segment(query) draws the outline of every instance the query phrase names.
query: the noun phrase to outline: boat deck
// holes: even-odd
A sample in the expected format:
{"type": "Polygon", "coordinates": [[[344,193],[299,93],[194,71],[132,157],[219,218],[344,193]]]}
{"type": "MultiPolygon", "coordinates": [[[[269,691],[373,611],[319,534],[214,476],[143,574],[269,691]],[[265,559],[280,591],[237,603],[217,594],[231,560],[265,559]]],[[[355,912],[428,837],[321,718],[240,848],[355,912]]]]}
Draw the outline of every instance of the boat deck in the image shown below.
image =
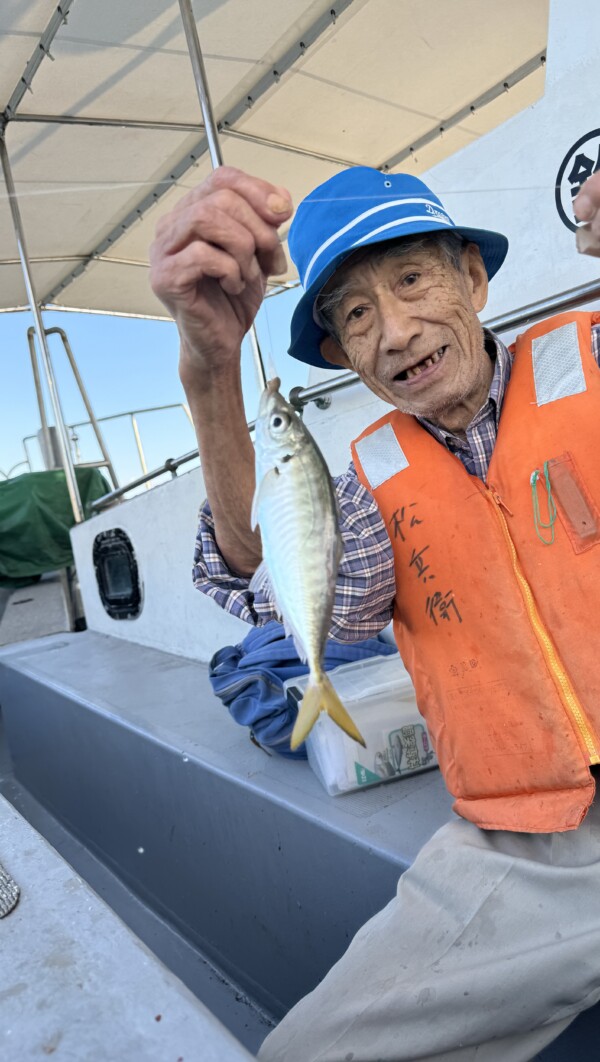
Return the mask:
{"type": "Polygon", "coordinates": [[[145,1062],[201,1058],[206,1062],[241,1062],[252,1057],[172,973],[156,959],[112,911],[5,799],[0,798],[0,850],[3,863],[20,886],[21,894],[16,908],[1,921],[2,961],[0,968],[0,995],[3,1019],[0,1029],[0,1054],[3,1059],[23,1062],[53,1054],[60,1059],[107,1059],[143,1058],[145,1062]]]}
{"type": "MultiPolygon", "coordinates": [[[[355,931],[393,896],[397,880],[435,830],[451,817],[451,802],[437,770],[338,798],[329,798],[306,763],[284,760],[256,748],[211,692],[206,665],[88,631],[54,636],[0,650],[0,685],[3,722],[10,761],[3,772],[3,791],[70,860],[133,929],[253,1053],[270,1026],[319,981],[344,950],[355,931]]],[[[566,1060],[559,1042],[541,1056],[551,1062],[566,1060]]],[[[593,1011],[576,1022],[597,1027],[593,1011]]],[[[583,1058],[586,1047],[578,1038],[575,1046],[583,1058]]]]}
{"type": "Polygon", "coordinates": [[[63,585],[58,572],[44,574],[38,583],[12,590],[0,586],[0,646],[10,646],[26,640],[38,639],[43,636],[68,631],[71,623],[63,585]]]}

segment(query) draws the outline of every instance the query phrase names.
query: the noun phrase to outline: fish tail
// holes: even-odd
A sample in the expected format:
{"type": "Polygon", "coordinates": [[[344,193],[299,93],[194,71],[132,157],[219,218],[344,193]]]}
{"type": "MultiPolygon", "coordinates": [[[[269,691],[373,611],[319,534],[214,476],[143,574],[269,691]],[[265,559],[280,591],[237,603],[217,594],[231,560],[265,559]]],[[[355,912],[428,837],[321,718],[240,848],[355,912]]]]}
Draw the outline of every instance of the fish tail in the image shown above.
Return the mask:
{"type": "Polygon", "coordinates": [[[304,695],[291,737],[291,747],[293,751],[305,740],[317,719],[320,712],[325,711],[336,724],[351,738],[366,747],[364,739],[340,700],[327,674],[321,673],[316,680],[311,679],[304,695]]]}

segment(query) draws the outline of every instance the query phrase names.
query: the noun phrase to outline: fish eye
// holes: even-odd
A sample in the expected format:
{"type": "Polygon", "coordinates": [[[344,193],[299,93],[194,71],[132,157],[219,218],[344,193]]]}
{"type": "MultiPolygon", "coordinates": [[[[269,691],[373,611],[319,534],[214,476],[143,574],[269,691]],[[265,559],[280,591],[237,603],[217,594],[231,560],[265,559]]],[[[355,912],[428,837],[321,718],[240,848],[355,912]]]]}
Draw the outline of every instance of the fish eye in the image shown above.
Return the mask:
{"type": "Polygon", "coordinates": [[[291,422],[291,418],[285,412],[277,412],[271,415],[269,427],[272,433],[278,435],[284,434],[291,422]]]}

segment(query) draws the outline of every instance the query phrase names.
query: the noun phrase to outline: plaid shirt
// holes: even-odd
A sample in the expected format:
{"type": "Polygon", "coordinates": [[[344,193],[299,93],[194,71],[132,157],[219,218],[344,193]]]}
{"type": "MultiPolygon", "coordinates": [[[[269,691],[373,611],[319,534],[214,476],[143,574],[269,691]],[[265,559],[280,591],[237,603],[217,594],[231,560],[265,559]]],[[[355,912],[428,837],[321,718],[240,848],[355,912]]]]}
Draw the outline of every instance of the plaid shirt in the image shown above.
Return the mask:
{"type": "MultiPolygon", "coordinates": [[[[341,519],[340,525],[344,546],[344,554],[339,570],[330,636],[337,640],[351,642],[373,637],[392,620],[395,591],[393,552],[389,536],[373,497],[359,482],[353,463],[344,474],[334,479],[341,519]]],[[[249,591],[249,580],[233,574],[226,566],[216,544],[213,521],[209,506],[205,504],[201,511],[193,568],[194,585],[230,613],[257,627],[277,617],[272,601],[263,594],[249,591]]],[[[420,417],[420,422],[443,445],[460,459],[469,473],[485,481],[495,442],[504,397],[511,372],[512,358],[506,346],[491,332],[485,331],[486,347],[491,357],[495,357],[495,369],[487,401],[470,423],[464,440],[420,417]]],[[[600,325],[592,328],[592,348],[596,361],[600,366],[600,325]]]]}

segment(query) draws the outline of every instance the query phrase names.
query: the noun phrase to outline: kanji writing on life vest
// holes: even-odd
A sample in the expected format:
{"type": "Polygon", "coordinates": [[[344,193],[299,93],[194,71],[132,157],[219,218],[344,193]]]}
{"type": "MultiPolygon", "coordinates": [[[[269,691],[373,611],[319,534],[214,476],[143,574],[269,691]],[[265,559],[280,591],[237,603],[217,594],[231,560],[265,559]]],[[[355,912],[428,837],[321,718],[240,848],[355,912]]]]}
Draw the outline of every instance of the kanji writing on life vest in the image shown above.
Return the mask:
{"type": "Polygon", "coordinates": [[[427,545],[417,552],[415,548],[412,549],[409,567],[413,566],[418,578],[425,582],[436,579],[434,574],[428,574],[430,566],[426,561],[424,554],[431,548],[427,545]]]}
{"type": "Polygon", "coordinates": [[[426,609],[428,615],[437,626],[439,621],[450,621],[451,618],[455,618],[462,624],[462,618],[456,604],[452,590],[448,590],[445,594],[437,591],[427,598],[426,609]]]}
{"type": "MultiPolygon", "coordinates": [[[[439,591],[433,592],[427,596],[425,607],[428,616],[437,627],[444,621],[449,622],[452,618],[462,624],[462,618],[454,597],[454,593],[451,589],[443,593],[439,591]]],[[[417,502],[398,507],[393,513],[389,523],[393,531],[393,538],[399,538],[404,544],[407,540],[407,534],[425,522],[416,515],[417,502]]],[[[412,546],[407,566],[415,575],[418,581],[425,585],[436,580],[436,576],[432,568],[429,543],[422,546],[418,544],[412,546]]],[[[418,538],[419,532],[414,532],[418,538]]]]}
{"type": "Polygon", "coordinates": [[[403,526],[409,515],[407,511],[416,507],[416,503],[410,503],[408,507],[404,506],[399,507],[393,514],[390,522],[393,528],[394,537],[400,537],[403,542],[406,542],[405,531],[411,529],[417,525],[421,524],[423,521],[417,518],[416,514],[410,514],[410,519],[406,529],[403,526]]]}

